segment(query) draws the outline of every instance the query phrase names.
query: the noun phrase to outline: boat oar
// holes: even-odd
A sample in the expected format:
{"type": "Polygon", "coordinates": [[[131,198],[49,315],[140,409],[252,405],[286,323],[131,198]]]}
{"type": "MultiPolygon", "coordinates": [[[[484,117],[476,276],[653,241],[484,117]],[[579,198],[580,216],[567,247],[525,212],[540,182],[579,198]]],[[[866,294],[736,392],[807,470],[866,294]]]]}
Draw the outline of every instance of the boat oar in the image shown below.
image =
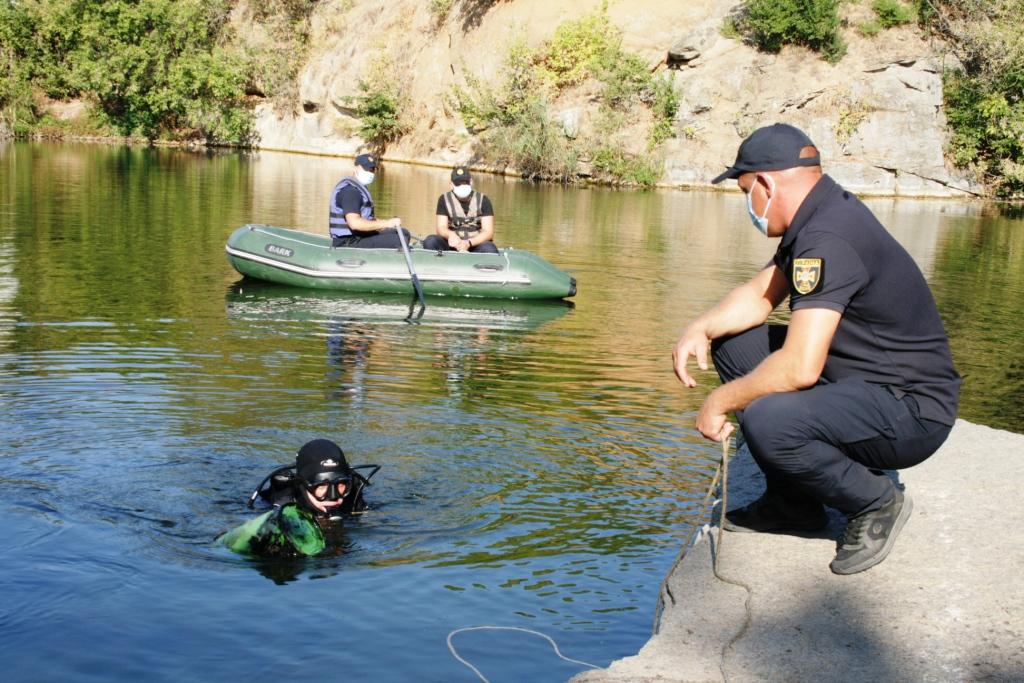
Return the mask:
{"type": "MultiPolygon", "coordinates": [[[[420,304],[420,312],[414,317],[417,320],[422,317],[425,311],[425,302],[422,288],[416,273],[408,245],[405,238],[403,227],[399,226],[396,229],[398,234],[400,243],[405,257],[416,297],[418,297],[420,304]]],[[[413,319],[413,314],[415,298],[411,301],[409,312],[406,320],[411,322],[413,319]]]]}

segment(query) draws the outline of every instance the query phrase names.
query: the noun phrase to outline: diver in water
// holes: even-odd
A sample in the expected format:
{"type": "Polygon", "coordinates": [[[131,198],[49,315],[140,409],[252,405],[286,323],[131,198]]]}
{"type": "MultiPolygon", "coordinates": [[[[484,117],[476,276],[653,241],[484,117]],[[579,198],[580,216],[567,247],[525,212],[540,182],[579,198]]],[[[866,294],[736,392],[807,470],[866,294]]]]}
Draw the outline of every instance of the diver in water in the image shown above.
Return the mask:
{"type": "Polygon", "coordinates": [[[264,557],[289,557],[317,555],[327,546],[322,529],[334,521],[363,513],[367,507],[363,497],[364,488],[370,484],[370,479],[380,468],[376,465],[349,466],[342,450],[335,442],[325,439],[316,439],[305,444],[297,453],[295,464],[277,468],[267,475],[250,497],[248,507],[252,508],[258,497],[273,505],[272,509],[224,534],[219,540],[235,552],[264,557]],[[358,470],[368,470],[368,474],[363,474],[358,470]]]}

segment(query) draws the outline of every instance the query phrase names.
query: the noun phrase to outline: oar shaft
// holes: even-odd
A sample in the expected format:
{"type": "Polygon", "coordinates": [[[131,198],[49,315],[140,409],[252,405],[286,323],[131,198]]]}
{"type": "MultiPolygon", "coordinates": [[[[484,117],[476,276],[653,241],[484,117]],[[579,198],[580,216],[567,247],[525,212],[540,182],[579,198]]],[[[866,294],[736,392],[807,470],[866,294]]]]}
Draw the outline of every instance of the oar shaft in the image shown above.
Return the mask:
{"type": "Polygon", "coordinates": [[[425,306],[425,302],[422,288],[416,273],[409,248],[406,241],[403,228],[400,226],[396,228],[401,246],[406,260],[414,290],[421,304],[421,316],[425,306]]]}

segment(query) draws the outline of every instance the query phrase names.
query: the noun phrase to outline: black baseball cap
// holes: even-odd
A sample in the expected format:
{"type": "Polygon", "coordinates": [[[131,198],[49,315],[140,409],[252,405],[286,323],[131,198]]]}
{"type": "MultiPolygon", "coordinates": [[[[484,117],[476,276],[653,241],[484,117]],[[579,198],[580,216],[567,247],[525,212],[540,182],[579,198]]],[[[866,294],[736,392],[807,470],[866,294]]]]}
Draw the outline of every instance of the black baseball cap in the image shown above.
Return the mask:
{"type": "Polygon", "coordinates": [[[369,171],[375,171],[377,167],[377,160],[376,155],[365,153],[358,155],[355,159],[355,164],[369,171]]]}
{"type": "Polygon", "coordinates": [[[452,170],[451,177],[452,184],[465,183],[471,182],[471,176],[468,168],[464,166],[457,166],[452,170]]]}
{"type": "Polygon", "coordinates": [[[776,171],[797,167],[820,166],[820,154],[812,157],[800,158],[800,152],[805,147],[816,147],[807,135],[797,128],[787,124],[777,123],[754,130],[740,145],[736,159],[732,166],[712,180],[712,184],[717,184],[727,179],[734,179],[747,172],[776,171]]]}
{"type": "Polygon", "coordinates": [[[350,476],[350,469],[341,448],[335,443],[327,439],[315,439],[302,446],[296,457],[296,465],[297,475],[307,483],[311,484],[321,481],[331,481],[346,479],[350,476]]]}

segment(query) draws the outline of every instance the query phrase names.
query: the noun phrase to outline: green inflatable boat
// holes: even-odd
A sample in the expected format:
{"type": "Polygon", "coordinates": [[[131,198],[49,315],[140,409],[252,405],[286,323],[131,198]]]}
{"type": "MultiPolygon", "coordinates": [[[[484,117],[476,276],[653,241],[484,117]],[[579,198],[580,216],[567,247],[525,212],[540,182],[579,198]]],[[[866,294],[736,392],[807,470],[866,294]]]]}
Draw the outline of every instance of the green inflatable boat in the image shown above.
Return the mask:
{"type": "MultiPolygon", "coordinates": [[[[235,230],[228,239],[226,250],[231,265],[246,277],[292,286],[360,292],[413,293],[412,280],[404,254],[396,249],[333,248],[329,236],[250,223],[235,230]]],[[[575,296],[576,280],[530,251],[503,248],[498,255],[429,251],[413,247],[411,254],[415,271],[425,294],[430,295],[522,299],[555,299],[575,296]]]]}

